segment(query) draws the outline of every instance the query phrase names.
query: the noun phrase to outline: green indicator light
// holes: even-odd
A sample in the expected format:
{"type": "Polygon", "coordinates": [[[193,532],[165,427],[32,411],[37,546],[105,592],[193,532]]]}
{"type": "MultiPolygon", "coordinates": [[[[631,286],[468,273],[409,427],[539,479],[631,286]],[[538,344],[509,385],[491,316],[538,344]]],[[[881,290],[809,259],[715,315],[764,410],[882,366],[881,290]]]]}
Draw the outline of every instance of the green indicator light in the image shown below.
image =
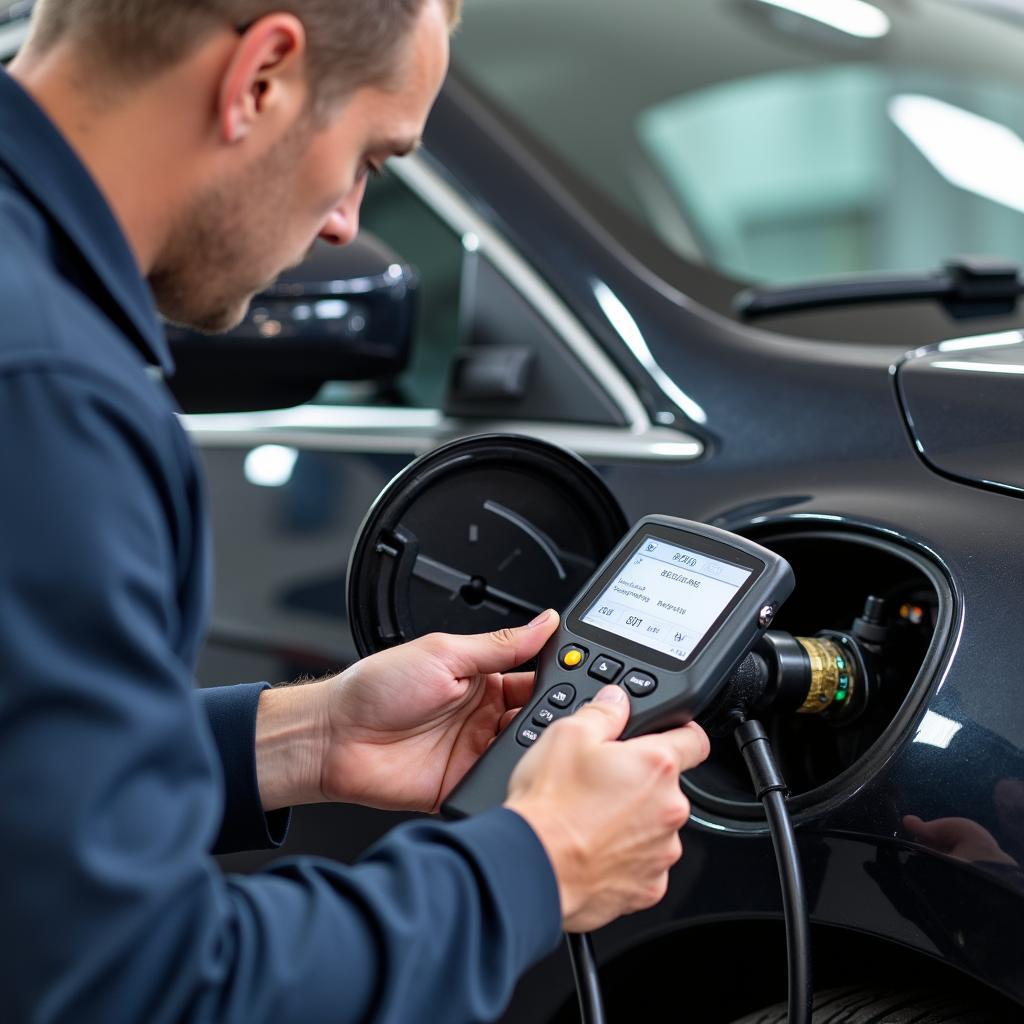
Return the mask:
{"type": "Polygon", "coordinates": [[[849,678],[845,675],[841,675],[839,678],[839,685],[840,689],[844,689],[848,686],[849,678]]]}
{"type": "Polygon", "coordinates": [[[844,658],[837,656],[835,660],[836,666],[838,670],[845,670],[846,666],[844,658]]]}
{"type": "Polygon", "coordinates": [[[834,699],[837,702],[845,700],[847,694],[845,690],[837,692],[834,699]]]}

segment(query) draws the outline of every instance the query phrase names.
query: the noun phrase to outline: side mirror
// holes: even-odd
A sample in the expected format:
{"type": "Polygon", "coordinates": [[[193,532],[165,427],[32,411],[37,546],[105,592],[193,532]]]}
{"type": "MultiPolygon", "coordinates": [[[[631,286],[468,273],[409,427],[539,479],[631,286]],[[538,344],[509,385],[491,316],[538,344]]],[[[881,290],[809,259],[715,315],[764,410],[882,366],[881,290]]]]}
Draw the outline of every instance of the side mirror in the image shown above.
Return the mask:
{"type": "Polygon", "coordinates": [[[245,411],[289,407],[311,400],[327,381],[390,381],[404,369],[409,357],[415,325],[418,275],[378,238],[362,233],[351,245],[338,249],[320,241],[303,264],[284,273],[278,282],[254,299],[243,323],[226,334],[211,336],[169,325],[166,331],[178,370],[168,383],[185,413],[245,411]]]}

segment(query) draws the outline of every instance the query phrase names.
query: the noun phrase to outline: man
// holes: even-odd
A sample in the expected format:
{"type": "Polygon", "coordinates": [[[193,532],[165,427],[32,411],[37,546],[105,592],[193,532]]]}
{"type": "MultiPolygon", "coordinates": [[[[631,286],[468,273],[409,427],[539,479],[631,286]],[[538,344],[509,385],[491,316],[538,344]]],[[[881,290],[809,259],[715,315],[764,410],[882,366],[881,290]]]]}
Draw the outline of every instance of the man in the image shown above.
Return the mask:
{"type": "Polygon", "coordinates": [[[589,930],[662,897],[688,810],[677,775],[706,757],[708,741],[697,726],[619,743],[629,707],[622,690],[608,686],[591,706],[551,728],[514,773],[505,807],[457,824],[416,822],[397,830],[355,867],[298,858],[251,877],[222,877],[209,851],[281,843],[290,805],[326,799],[432,812],[529,696],[533,679],[506,671],[537,653],[558,622],[550,611],[525,628],[477,637],[433,636],[365,660],[338,677],[297,687],[239,686],[195,693],[191,676],[206,617],[207,552],[202,491],[196,464],[167,392],[147,367],[172,368],[155,313],[212,331],[238,323],[251,297],[321,237],[341,245],[355,237],[366,176],[390,156],[414,149],[446,71],[449,33],[459,0],[43,0],[24,51],[0,81],[0,777],[0,946],[4,1020],[45,1022],[464,1021],[497,1017],[521,971],[554,948],[560,929],[589,930]]]}

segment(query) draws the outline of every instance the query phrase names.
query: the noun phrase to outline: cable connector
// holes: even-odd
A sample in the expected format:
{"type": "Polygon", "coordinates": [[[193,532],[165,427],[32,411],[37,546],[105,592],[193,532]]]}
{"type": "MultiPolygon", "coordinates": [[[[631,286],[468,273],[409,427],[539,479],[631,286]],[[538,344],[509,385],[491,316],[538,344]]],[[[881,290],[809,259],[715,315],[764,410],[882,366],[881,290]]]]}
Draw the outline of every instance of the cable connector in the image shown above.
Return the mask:
{"type": "Polygon", "coordinates": [[[775,761],[767,735],[761,723],[756,720],[745,720],[734,731],[735,740],[747,766],[758,799],[763,800],[764,796],[771,792],[780,792],[784,795],[788,795],[789,791],[775,761]]]}

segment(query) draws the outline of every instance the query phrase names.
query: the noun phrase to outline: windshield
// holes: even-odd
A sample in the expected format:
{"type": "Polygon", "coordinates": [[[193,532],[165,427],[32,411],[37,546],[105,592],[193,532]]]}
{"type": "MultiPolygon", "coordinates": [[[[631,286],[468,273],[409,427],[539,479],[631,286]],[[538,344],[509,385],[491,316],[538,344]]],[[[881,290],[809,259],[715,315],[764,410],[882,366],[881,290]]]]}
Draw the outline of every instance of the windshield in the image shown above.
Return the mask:
{"type": "Polygon", "coordinates": [[[463,77],[512,115],[577,173],[688,261],[703,263],[738,281],[774,283],[856,272],[930,270],[954,254],[983,253],[1024,263],[1024,5],[1007,0],[926,0],[912,4],[886,0],[677,0],[473,0],[454,45],[455,62],[463,77]]]}

